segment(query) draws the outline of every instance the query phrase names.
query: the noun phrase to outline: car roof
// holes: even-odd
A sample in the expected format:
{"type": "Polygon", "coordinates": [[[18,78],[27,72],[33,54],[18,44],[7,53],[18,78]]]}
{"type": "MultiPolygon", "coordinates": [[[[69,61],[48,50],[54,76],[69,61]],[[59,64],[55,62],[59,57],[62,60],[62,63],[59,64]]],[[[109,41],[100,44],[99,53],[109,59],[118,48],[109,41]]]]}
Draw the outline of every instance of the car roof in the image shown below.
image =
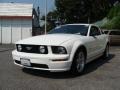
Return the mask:
{"type": "Polygon", "coordinates": [[[106,31],[120,31],[120,30],[103,30],[106,31]]]}
{"type": "MultiPolygon", "coordinates": [[[[81,25],[90,26],[94,24],[85,24],[80,23],[76,23],[74,24],[64,24],[67,25],[81,25]]],[[[95,26],[96,25],[94,25],[94,26],[95,26]]]]}

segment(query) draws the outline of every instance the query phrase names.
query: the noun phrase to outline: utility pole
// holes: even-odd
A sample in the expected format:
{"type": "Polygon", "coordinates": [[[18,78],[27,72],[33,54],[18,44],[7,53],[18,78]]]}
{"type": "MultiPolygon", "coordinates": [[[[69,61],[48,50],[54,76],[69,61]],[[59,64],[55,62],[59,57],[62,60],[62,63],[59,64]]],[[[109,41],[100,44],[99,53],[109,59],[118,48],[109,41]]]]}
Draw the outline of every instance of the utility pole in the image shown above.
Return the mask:
{"type": "Polygon", "coordinates": [[[45,0],[45,35],[47,32],[47,0],[45,0]]]}
{"type": "Polygon", "coordinates": [[[39,23],[39,27],[40,26],[40,22],[41,24],[40,19],[40,10],[38,5],[37,10],[39,23]]]}

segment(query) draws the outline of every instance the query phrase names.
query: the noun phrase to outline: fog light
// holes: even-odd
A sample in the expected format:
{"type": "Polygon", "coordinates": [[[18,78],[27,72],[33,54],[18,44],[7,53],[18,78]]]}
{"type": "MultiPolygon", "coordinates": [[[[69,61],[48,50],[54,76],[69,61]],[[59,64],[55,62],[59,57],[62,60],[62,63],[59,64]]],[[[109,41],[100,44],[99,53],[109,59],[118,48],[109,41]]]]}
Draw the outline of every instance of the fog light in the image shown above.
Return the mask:
{"type": "Polygon", "coordinates": [[[45,46],[40,46],[39,49],[40,53],[43,54],[44,54],[46,50],[45,51],[45,46]]]}
{"type": "Polygon", "coordinates": [[[20,45],[17,46],[18,51],[21,51],[22,50],[22,46],[20,45]]]}

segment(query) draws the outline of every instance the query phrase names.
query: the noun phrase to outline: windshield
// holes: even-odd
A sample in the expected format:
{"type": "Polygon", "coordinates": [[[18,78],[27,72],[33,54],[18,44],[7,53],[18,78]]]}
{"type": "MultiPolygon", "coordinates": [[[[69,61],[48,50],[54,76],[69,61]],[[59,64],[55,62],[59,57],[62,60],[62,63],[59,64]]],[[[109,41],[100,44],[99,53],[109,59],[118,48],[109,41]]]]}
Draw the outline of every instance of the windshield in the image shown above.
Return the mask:
{"type": "Polygon", "coordinates": [[[66,34],[78,34],[86,36],[88,31],[88,26],[84,25],[64,25],[66,26],[61,26],[57,27],[49,32],[48,34],[61,34],[59,33],[66,34]]]}

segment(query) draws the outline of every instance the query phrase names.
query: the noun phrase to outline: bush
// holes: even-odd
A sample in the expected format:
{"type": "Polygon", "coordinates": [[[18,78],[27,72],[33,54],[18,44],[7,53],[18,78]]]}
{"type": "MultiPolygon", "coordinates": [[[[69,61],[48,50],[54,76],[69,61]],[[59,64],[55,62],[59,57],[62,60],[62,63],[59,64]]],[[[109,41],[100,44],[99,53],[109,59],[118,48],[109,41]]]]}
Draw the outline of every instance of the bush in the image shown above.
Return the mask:
{"type": "Polygon", "coordinates": [[[108,29],[120,29],[120,3],[118,4],[112,8],[111,9],[107,16],[108,21],[100,27],[103,27],[101,28],[108,29]]]}
{"type": "Polygon", "coordinates": [[[111,19],[117,16],[120,16],[120,4],[117,4],[117,5],[113,7],[110,11],[107,16],[108,19],[111,19]]]}
{"type": "Polygon", "coordinates": [[[102,26],[102,28],[111,29],[120,29],[120,16],[116,16],[118,17],[115,17],[112,19],[107,22],[109,23],[106,23],[106,24],[102,26]]]}

